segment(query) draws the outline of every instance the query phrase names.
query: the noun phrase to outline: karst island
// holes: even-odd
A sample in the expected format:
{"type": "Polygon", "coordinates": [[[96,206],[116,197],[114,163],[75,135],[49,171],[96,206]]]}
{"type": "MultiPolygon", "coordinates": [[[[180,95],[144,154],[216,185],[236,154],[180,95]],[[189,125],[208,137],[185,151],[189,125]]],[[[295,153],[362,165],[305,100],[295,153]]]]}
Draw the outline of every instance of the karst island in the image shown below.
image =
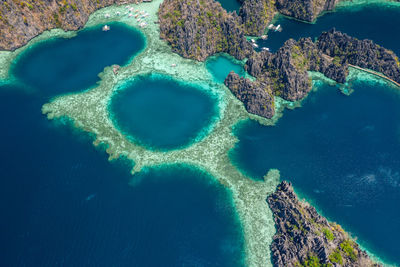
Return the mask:
{"type": "Polygon", "coordinates": [[[279,267],[400,266],[400,66],[400,0],[191,0],[5,0],[0,3],[0,110],[2,125],[1,181],[0,192],[2,266],[110,266],[279,267]]]}

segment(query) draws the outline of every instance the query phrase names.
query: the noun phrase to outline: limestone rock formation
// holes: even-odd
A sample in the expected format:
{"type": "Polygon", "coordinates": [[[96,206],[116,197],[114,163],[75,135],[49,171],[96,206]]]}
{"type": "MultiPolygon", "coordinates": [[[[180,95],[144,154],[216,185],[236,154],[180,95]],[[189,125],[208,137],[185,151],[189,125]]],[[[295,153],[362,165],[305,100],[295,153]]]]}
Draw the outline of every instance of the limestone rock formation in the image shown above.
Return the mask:
{"type": "Polygon", "coordinates": [[[395,55],[393,51],[384,48],[376,44],[371,40],[366,39],[362,40],[355,38],[334,29],[331,29],[330,31],[322,33],[318,39],[317,44],[319,50],[324,54],[329,56],[340,65],[345,65],[349,64],[376,71],[382,73],[386,76],[399,83],[400,83],[400,63],[399,58],[395,55]]]}
{"type": "Polygon", "coordinates": [[[251,53],[252,48],[245,38],[241,23],[241,19],[234,13],[228,13],[223,9],[219,3],[212,0],[183,0],[179,1],[173,0],[165,0],[160,7],[159,13],[160,29],[160,36],[168,42],[172,47],[173,51],[184,57],[193,59],[203,61],[209,56],[219,52],[226,52],[238,59],[243,59],[251,53]]]}
{"type": "Polygon", "coordinates": [[[334,266],[344,266],[355,267],[363,266],[367,267],[372,266],[380,266],[372,261],[369,257],[338,224],[329,222],[323,217],[318,214],[314,207],[299,201],[290,183],[284,181],[279,185],[274,193],[268,197],[267,201],[273,213],[277,232],[274,237],[271,247],[272,253],[272,259],[274,266],[281,267],[319,266],[323,267],[334,266]]]}
{"type": "Polygon", "coordinates": [[[389,78],[399,83],[400,81],[400,63],[398,57],[391,51],[377,45],[370,40],[359,40],[333,29],[322,34],[315,43],[309,38],[302,38],[297,41],[290,39],[275,53],[271,53],[267,51],[263,51],[259,53],[252,53],[245,65],[245,69],[258,80],[270,85],[274,94],[290,101],[295,101],[303,99],[311,89],[311,82],[307,71],[315,71],[320,72],[339,83],[345,82],[349,72],[348,68],[350,64],[356,66],[376,71],[382,73],[389,78]]]}
{"type": "Polygon", "coordinates": [[[242,78],[237,73],[231,72],[225,80],[225,84],[240,101],[242,101],[245,107],[248,112],[254,114],[264,117],[269,118],[273,117],[275,112],[274,107],[274,96],[268,84],[260,81],[253,82],[248,79],[242,78]]]}
{"type": "Polygon", "coordinates": [[[242,19],[243,24],[246,34],[252,36],[259,36],[263,34],[267,26],[273,18],[277,12],[275,5],[275,0],[245,0],[242,5],[240,9],[239,14],[242,19]]]}
{"type": "Polygon", "coordinates": [[[2,0],[0,6],[0,50],[13,50],[24,45],[30,40],[46,30],[57,28],[61,28],[65,30],[77,30],[84,26],[88,19],[91,13],[100,8],[115,4],[134,2],[140,2],[143,0],[99,0],[95,1],[87,0],[71,0],[67,1],[53,0],[41,0],[37,1],[29,0],[24,1],[2,0]]]}
{"type": "Polygon", "coordinates": [[[333,10],[335,6],[340,0],[276,0],[276,6],[278,11],[282,14],[302,20],[310,22],[314,21],[323,11],[328,11],[333,10]]]}

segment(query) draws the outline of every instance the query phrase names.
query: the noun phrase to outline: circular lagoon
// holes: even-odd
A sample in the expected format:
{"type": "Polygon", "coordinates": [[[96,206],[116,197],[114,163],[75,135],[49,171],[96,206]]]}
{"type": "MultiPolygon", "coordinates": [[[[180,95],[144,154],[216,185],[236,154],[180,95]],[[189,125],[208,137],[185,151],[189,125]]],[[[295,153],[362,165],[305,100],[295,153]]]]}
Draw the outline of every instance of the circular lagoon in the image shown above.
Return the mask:
{"type": "Polygon", "coordinates": [[[165,150],[179,148],[203,137],[208,132],[207,128],[218,113],[217,108],[217,100],[212,97],[207,93],[203,92],[201,88],[176,81],[166,76],[158,75],[149,75],[135,78],[135,80],[125,83],[117,92],[113,97],[110,106],[113,119],[119,129],[136,142],[149,148],[160,150],[165,150]]]}
{"type": "Polygon", "coordinates": [[[101,25],[79,31],[76,36],[69,38],[55,38],[37,43],[22,53],[17,59],[12,70],[14,76],[28,86],[41,91],[53,95],[82,90],[92,87],[99,79],[98,74],[103,71],[104,67],[116,64],[123,65],[128,63],[132,57],[144,48],[145,44],[145,39],[142,33],[121,23],[112,23],[110,26],[110,31],[104,32],[101,25]]]}

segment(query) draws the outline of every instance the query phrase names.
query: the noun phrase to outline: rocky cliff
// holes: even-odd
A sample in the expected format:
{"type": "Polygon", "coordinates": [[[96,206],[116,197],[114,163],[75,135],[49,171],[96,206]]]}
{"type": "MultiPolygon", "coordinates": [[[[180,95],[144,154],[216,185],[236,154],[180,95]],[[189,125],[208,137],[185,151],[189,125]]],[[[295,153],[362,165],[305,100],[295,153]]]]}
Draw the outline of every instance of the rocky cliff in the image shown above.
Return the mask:
{"type": "Polygon", "coordinates": [[[242,5],[240,9],[239,14],[242,19],[243,24],[246,35],[255,36],[259,36],[263,34],[267,26],[273,18],[277,12],[275,5],[275,0],[245,0],[242,5]]]}
{"type": "Polygon", "coordinates": [[[257,81],[253,82],[248,79],[243,78],[232,71],[228,76],[225,81],[225,85],[227,85],[235,96],[241,101],[242,101],[245,107],[248,112],[254,114],[264,117],[270,118],[275,114],[274,105],[274,96],[269,84],[261,81],[257,81]]]}
{"type": "Polygon", "coordinates": [[[328,11],[333,10],[335,6],[340,0],[276,0],[276,7],[278,11],[282,14],[302,20],[310,22],[314,21],[323,11],[328,11]]]}
{"type": "Polygon", "coordinates": [[[134,2],[140,2],[143,0],[98,0],[94,1],[88,0],[41,0],[37,1],[29,0],[22,1],[10,0],[3,0],[0,4],[0,50],[13,50],[24,45],[30,40],[44,31],[55,28],[61,28],[65,30],[76,30],[84,26],[87,21],[90,14],[96,10],[103,7],[115,4],[134,2]]]}
{"type": "Polygon", "coordinates": [[[323,217],[318,214],[314,207],[299,201],[290,183],[286,182],[282,182],[277,188],[275,193],[269,196],[267,201],[273,213],[277,232],[274,237],[271,247],[272,253],[273,266],[284,267],[319,266],[323,267],[334,266],[347,266],[356,267],[380,266],[372,261],[366,253],[359,248],[359,247],[343,229],[337,224],[329,222],[323,217]]]}
{"type": "MultiPolygon", "coordinates": [[[[326,77],[330,78],[340,83],[345,83],[349,70],[349,64],[373,70],[381,73],[400,84],[400,63],[398,58],[393,52],[382,47],[369,40],[359,40],[332,29],[332,30],[322,33],[315,43],[309,38],[302,38],[298,41],[290,39],[276,52],[272,53],[265,51],[259,53],[253,52],[246,63],[245,68],[251,75],[257,78],[257,80],[269,85],[274,95],[276,95],[290,101],[295,101],[303,99],[311,89],[311,81],[308,75],[308,71],[315,71],[323,73],[326,77]]],[[[230,80],[225,83],[232,91],[230,80]]],[[[251,94],[247,94],[246,98],[251,97],[251,94]]],[[[254,114],[260,114],[263,113],[259,111],[254,114]]],[[[236,90],[236,94],[241,90],[236,90]]],[[[257,109],[253,106],[252,110],[257,109]]]]}
{"type": "Polygon", "coordinates": [[[324,54],[329,56],[334,62],[347,68],[348,63],[349,64],[376,71],[381,73],[395,81],[400,83],[400,63],[399,58],[395,55],[393,51],[384,48],[367,39],[363,40],[358,39],[333,29],[329,31],[322,33],[318,39],[317,44],[318,49],[324,54]]]}
{"type": "Polygon", "coordinates": [[[251,53],[252,47],[246,40],[240,18],[234,13],[228,13],[223,9],[219,3],[212,0],[165,0],[160,7],[159,11],[160,33],[161,38],[165,39],[172,47],[173,51],[187,58],[203,61],[209,56],[219,52],[226,52],[238,59],[243,59],[251,53]]]}

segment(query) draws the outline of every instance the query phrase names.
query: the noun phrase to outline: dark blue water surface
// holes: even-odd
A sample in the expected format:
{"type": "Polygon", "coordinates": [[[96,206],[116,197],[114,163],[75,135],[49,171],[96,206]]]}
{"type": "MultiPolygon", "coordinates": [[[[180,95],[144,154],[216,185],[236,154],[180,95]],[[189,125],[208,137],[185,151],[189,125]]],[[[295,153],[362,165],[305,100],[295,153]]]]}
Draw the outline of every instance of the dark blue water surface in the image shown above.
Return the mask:
{"type": "Polygon", "coordinates": [[[144,36],[137,30],[126,26],[120,23],[111,23],[111,30],[107,32],[103,32],[100,26],[86,29],[79,32],[77,37],[68,39],[62,38],[57,38],[37,44],[23,53],[13,68],[14,75],[26,84],[37,89],[53,94],[82,90],[92,86],[99,80],[98,74],[103,71],[104,67],[114,64],[124,65],[137,53],[144,48],[145,42],[144,36]]]}
{"type": "Polygon", "coordinates": [[[292,181],[295,188],[308,200],[312,201],[328,218],[344,225],[346,229],[358,237],[361,243],[389,261],[400,263],[399,229],[400,217],[400,91],[375,84],[364,82],[354,83],[355,92],[350,96],[345,96],[335,87],[324,86],[307,97],[302,108],[286,111],[275,127],[266,127],[250,121],[238,127],[236,133],[240,141],[232,152],[231,157],[240,168],[255,177],[261,178],[272,167],[280,170],[282,179],[292,181]]]}
{"type": "MultiPolygon", "coordinates": [[[[0,86],[0,116],[2,124],[0,166],[1,173],[0,180],[0,236],[1,266],[242,266],[243,254],[243,239],[240,226],[231,202],[231,196],[222,186],[213,182],[205,173],[183,166],[149,170],[134,177],[141,182],[133,186],[128,185],[132,177],[129,172],[132,166],[123,161],[110,163],[102,149],[95,149],[87,135],[76,130],[61,121],[49,121],[41,112],[42,105],[58,94],[93,85],[97,79],[92,68],[102,69],[104,64],[117,63],[114,59],[127,60],[137,49],[121,51],[110,50],[118,54],[110,57],[108,63],[99,57],[90,57],[85,60],[74,59],[87,67],[77,74],[65,67],[73,61],[68,53],[64,54],[65,60],[55,60],[49,50],[57,54],[58,49],[66,52],[70,44],[75,50],[90,43],[92,49],[100,52],[101,42],[89,42],[94,35],[105,41],[95,30],[82,32],[76,39],[52,41],[41,45],[33,52],[23,56],[19,63],[24,62],[32,69],[17,65],[16,69],[28,76],[19,77],[38,90],[29,90],[12,85],[0,86]],[[31,76],[44,62],[59,70],[65,68],[66,75],[51,71],[44,73],[36,81],[35,75],[31,76]],[[47,86],[60,85],[54,90],[47,86]],[[63,86],[64,81],[71,86],[63,86]]],[[[113,37],[119,40],[142,42],[142,37],[134,32],[138,39],[132,39],[132,31],[112,25],[110,32],[101,34],[121,34],[113,37]]]]}
{"type": "Polygon", "coordinates": [[[212,57],[211,57],[207,60],[206,64],[207,68],[212,74],[216,82],[223,83],[225,79],[231,71],[233,71],[241,76],[244,76],[245,72],[244,67],[239,64],[234,63],[233,60],[228,57],[224,55],[220,55],[212,57]]]}
{"type": "Polygon", "coordinates": [[[230,201],[230,196],[221,185],[210,183],[205,174],[186,168],[153,170],[135,177],[142,182],[133,187],[128,185],[131,178],[129,165],[120,162],[108,163],[105,153],[94,148],[86,134],[73,132],[70,127],[49,121],[40,112],[42,101],[40,97],[19,93],[17,88],[0,88],[0,115],[3,126],[0,137],[3,142],[0,163],[1,174],[0,183],[0,244],[1,266],[241,266],[243,247],[241,229],[230,201]]]}
{"type": "Polygon", "coordinates": [[[218,0],[216,1],[220,2],[221,6],[229,12],[234,11],[236,11],[236,13],[239,13],[240,6],[241,6],[240,2],[237,0],[218,0]]]}
{"type": "Polygon", "coordinates": [[[400,54],[400,32],[399,28],[400,22],[400,7],[389,7],[382,4],[370,4],[361,8],[339,8],[335,13],[327,13],[320,17],[315,24],[308,24],[281,16],[275,24],[280,24],[283,28],[283,32],[276,32],[270,31],[268,40],[258,39],[258,45],[268,47],[275,52],[284,42],[290,38],[298,39],[301,37],[309,37],[316,38],[323,32],[335,27],[337,29],[360,39],[370,39],[386,48],[393,50],[396,54],[400,54]]]}
{"type": "Polygon", "coordinates": [[[124,85],[121,90],[114,96],[110,107],[112,111],[114,119],[120,129],[134,139],[148,147],[164,150],[180,147],[189,143],[198,136],[199,132],[211,122],[213,116],[217,114],[217,101],[204,92],[199,88],[175,81],[167,76],[157,75],[139,77],[134,81],[124,85]]]}

